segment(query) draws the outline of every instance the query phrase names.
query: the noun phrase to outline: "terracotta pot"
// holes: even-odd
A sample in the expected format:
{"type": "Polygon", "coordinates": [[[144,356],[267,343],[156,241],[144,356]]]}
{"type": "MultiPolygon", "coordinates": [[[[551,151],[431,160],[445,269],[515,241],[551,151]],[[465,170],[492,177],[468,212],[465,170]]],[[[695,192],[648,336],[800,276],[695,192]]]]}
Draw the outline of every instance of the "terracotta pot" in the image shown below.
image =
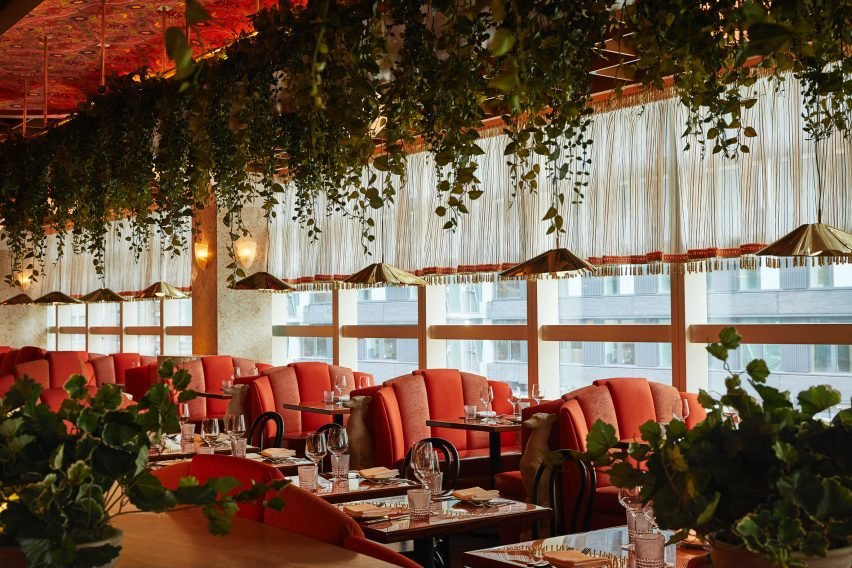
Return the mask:
{"type": "Polygon", "coordinates": [[[710,544],[710,557],[714,568],[771,568],[769,562],[762,556],[746,549],[744,545],[732,545],[718,540],[711,537],[707,540],[710,544]]]}

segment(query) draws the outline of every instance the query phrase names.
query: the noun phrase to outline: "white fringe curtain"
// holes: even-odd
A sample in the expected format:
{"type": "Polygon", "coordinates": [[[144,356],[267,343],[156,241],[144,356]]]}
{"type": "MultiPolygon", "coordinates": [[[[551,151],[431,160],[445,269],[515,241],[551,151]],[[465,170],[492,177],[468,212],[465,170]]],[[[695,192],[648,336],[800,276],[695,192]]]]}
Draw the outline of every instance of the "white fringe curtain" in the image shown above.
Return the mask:
{"type": "MultiPolygon", "coordinates": [[[[33,299],[50,291],[60,291],[73,296],[81,296],[105,286],[120,294],[129,295],[143,290],[156,281],[164,280],[179,288],[189,289],[191,282],[191,243],[184,247],[178,256],[172,256],[172,252],[163,252],[163,238],[154,230],[149,247],[137,258],[124,237],[130,233],[124,220],[112,224],[107,236],[103,279],[96,274],[91,254],[73,252],[69,235],[52,234],[47,237],[44,271],[26,291],[33,299]],[[64,256],[57,260],[59,244],[63,239],[65,244],[64,256]]],[[[9,289],[9,295],[20,293],[19,289],[9,289]]],[[[189,223],[185,234],[189,238],[189,223]]]]}
{"type": "MultiPolygon", "coordinates": [[[[732,161],[694,143],[688,151],[682,136],[686,111],[675,98],[596,114],[589,136],[593,139],[591,179],[582,204],[570,206],[567,235],[560,244],[600,265],[621,266],[653,259],[681,262],[701,257],[701,249],[729,249],[707,253],[711,256],[737,256],[741,245],[770,243],[802,223],[817,222],[817,206],[814,143],[806,139],[801,116],[803,111],[799,85],[791,77],[778,88],[764,79],[756,87],[760,101],[746,113],[744,124],[754,126],[760,136],[746,140],[751,151],[732,161]]],[[[323,233],[318,243],[310,243],[294,218],[292,196],[281,204],[271,225],[270,272],[291,281],[320,282],[352,273],[370,263],[382,260],[418,274],[489,272],[527,259],[556,246],[554,235],[545,235],[547,225],[541,219],[548,207],[552,185],[542,164],[538,194],[512,196],[513,188],[503,152],[506,137],[498,136],[480,141],[484,151],[477,174],[485,194],[470,206],[455,233],[441,229],[445,220],[433,214],[438,202],[436,172],[431,156],[422,152],[409,156],[407,185],[398,190],[396,203],[376,212],[375,241],[368,246],[371,256],[363,254],[358,223],[338,213],[318,219],[323,233]]],[[[837,135],[819,143],[819,161],[823,183],[823,221],[845,230],[852,230],[852,140],[837,135]]],[[[565,193],[570,195],[570,181],[563,181],[565,193]]],[[[326,203],[319,201],[316,210],[323,211],[326,203]]]]}

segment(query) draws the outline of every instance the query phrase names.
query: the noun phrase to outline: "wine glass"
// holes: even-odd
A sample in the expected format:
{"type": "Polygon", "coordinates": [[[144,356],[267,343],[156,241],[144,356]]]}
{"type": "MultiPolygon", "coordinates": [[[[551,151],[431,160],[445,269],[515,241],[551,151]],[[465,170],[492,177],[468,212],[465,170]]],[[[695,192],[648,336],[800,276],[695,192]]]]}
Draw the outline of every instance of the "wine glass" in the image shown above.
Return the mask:
{"type": "Polygon", "coordinates": [[[690,411],[689,404],[687,400],[678,398],[673,405],[673,419],[683,422],[685,422],[686,418],[690,415],[690,411]]]}
{"type": "Polygon", "coordinates": [[[513,416],[519,416],[520,414],[519,404],[521,400],[520,390],[518,387],[514,387],[511,391],[508,397],[508,401],[512,407],[513,416]]]}
{"type": "Polygon", "coordinates": [[[482,404],[483,412],[483,420],[485,423],[489,422],[488,417],[489,393],[489,388],[486,383],[482,388],[480,392],[480,397],[479,399],[482,404]]]}
{"type": "Polygon", "coordinates": [[[231,430],[229,433],[232,438],[242,438],[246,433],[246,423],[245,416],[241,414],[237,415],[231,415],[231,430]]]}
{"type": "Polygon", "coordinates": [[[330,452],[334,455],[340,455],[345,454],[348,450],[348,432],[343,428],[336,428],[328,432],[327,445],[330,452]]]}
{"type": "Polygon", "coordinates": [[[643,508],[643,505],[640,497],[641,487],[626,488],[619,488],[618,493],[618,501],[625,509],[638,511],[643,508]]]}
{"type": "Polygon", "coordinates": [[[190,417],[190,411],[188,403],[178,403],[178,418],[181,428],[189,421],[190,417]]]}
{"type": "Polygon", "coordinates": [[[317,466],[318,470],[321,469],[321,463],[328,452],[328,448],[325,433],[323,432],[313,432],[306,435],[305,456],[317,466]]]}
{"type": "Polygon", "coordinates": [[[201,434],[205,441],[208,447],[214,448],[219,435],[219,427],[218,420],[214,418],[203,418],[201,425],[201,434]]]}
{"type": "Polygon", "coordinates": [[[413,458],[413,462],[415,473],[425,489],[431,490],[431,486],[437,476],[440,472],[438,457],[433,447],[431,442],[425,442],[421,441],[415,448],[413,458]]]}
{"type": "Polygon", "coordinates": [[[536,406],[540,405],[541,401],[544,399],[540,386],[537,384],[533,384],[531,390],[530,396],[535,402],[536,406]]]}
{"type": "Polygon", "coordinates": [[[342,405],[341,398],[345,391],[347,384],[347,378],[345,374],[341,374],[336,376],[334,384],[334,390],[337,397],[338,403],[342,405]]]}

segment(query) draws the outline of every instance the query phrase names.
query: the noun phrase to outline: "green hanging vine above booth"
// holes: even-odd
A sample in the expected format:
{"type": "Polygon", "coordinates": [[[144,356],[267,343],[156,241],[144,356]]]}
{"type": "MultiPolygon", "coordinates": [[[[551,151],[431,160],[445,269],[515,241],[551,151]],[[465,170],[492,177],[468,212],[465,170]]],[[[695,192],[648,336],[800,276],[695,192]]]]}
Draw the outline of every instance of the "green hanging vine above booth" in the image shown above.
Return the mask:
{"type": "MultiPolygon", "coordinates": [[[[91,253],[101,274],[108,223],[117,218],[131,218],[127,240],[140,252],[157,230],[175,252],[185,247],[188,236],[184,229],[194,210],[215,204],[222,213],[232,242],[249,232],[242,220],[243,205],[259,200],[268,216],[282,198],[294,200],[297,221],[314,240],[322,236],[322,218],[330,211],[342,212],[361,224],[364,245],[372,240],[372,211],[393,204],[406,176],[406,153],[416,147],[433,155],[440,198],[434,209],[449,231],[457,227],[478,199],[488,199],[477,175],[482,121],[494,119],[508,137],[505,156],[518,192],[537,191],[542,173],[555,180],[551,206],[544,216],[548,233],[564,233],[563,210],[569,202],[582,200],[589,172],[592,78],[588,71],[604,53],[607,42],[627,42],[636,54],[620,64],[650,91],[672,88],[688,110],[685,143],[698,142],[731,157],[749,151],[748,140],[760,134],[745,122],[743,111],[758,102],[749,89],[758,77],[769,75],[780,81],[789,71],[803,82],[807,131],[815,138],[837,131],[848,137],[852,104],[852,63],[849,56],[852,21],[846,0],[719,0],[697,3],[687,0],[639,0],[616,10],[606,0],[409,0],[311,0],[304,5],[283,4],[255,15],[255,34],[246,34],[211,56],[194,62],[181,30],[169,31],[169,52],[177,66],[175,79],[140,72],[110,80],[105,90],[90,97],[69,120],[41,136],[11,139],[0,145],[0,215],[12,262],[9,284],[22,269],[38,277],[46,231],[71,232],[73,249],[91,253]],[[546,173],[539,171],[533,156],[544,156],[546,173]]],[[[187,3],[187,21],[193,25],[209,17],[196,0],[187,3]]],[[[233,261],[231,279],[245,276],[233,261]]]]}

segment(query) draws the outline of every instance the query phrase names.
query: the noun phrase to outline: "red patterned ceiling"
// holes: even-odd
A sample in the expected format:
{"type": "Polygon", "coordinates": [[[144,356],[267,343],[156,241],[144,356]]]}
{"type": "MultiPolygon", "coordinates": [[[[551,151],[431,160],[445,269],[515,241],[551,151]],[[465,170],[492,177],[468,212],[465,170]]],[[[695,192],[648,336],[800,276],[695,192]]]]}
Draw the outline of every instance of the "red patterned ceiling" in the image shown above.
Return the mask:
{"type": "MultiPolygon", "coordinates": [[[[37,116],[42,113],[43,103],[44,36],[48,35],[48,112],[52,114],[70,111],[99,85],[100,77],[101,0],[45,0],[0,37],[0,115],[19,114],[22,108],[25,79],[28,78],[28,112],[37,116]]],[[[184,26],[183,0],[106,0],[106,74],[124,74],[144,66],[155,71],[160,70],[162,43],[161,15],[156,10],[161,6],[169,7],[166,26],[184,26]]],[[[202,45],[194,41],[196,53],[226,44],[251,27],[249,18],[256,10],[258,0],[200,0],[214,19],[201,27],[202,45]]],[[[260,6],[272,5],[273,0],[261,0],[260,6]]]]}

